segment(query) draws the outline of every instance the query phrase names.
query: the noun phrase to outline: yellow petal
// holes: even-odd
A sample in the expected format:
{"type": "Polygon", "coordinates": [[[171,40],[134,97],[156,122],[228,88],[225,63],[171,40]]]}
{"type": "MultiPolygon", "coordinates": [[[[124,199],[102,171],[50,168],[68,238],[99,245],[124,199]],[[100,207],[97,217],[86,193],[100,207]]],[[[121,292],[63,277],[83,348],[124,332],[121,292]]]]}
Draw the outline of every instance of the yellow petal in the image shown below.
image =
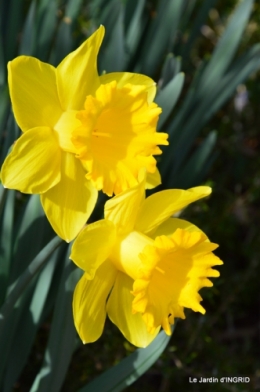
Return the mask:
{"type": "Polygon", "coordinates": [[[54,129],[56,132],[58,139],[60,147],[62,150],[76,154],[76,149],[74,145],[71,140],[72,134],[72,133],[75,129],[81,125],[80,121],[76,118],[77,111],[69,111],[71,110],[64,112],[63,113],[56,124],[55,125],[54,129]]]}
{"type": "Polygon", "coordinates": [[[105,84],[109,83],[113,81],[117,81],[118,85],[119,89],[120,88],[129,83],[135,85],[142,85],[146,86],[146,90],[148,94],[148,101],[149,103],[153,102],[156,92],[156,83],[149,77],[141,74],[125,72],[117,72],[113,73],[110,73],[100,76],[100,82],[101,84],[105,84]]]}
{"type": "Polygon", "coordinates": [[[147,173],[145,188],[148,189],[152,189],[156,187],[161,184],[161,177],[158,169],[156,168],[155,172],[153,173],[147,173]]]}
{"type": "Polygon", "coordinates": [[[20,56],[8,63],[8,77],[9,89],[15,118],[19,126],[23,131],[40,126],[47,126],[52,128],[56,123],[62,112],[56,86],[56,71],[54,67],[35,58],[27,56],[20,56]]]}
{"type": "Polygon", "coordinates": [[[57,184],[60,179],[61,151],[53,132],[50,128],[44,127],[38,127],[30,130],[23,134],[15,143],[11,153],[7,157],[2,167],[1,174],[2,183],[5,187],[18,190],[25,193],[43,193],[57,184]]]}
{"type": "Polygon", "coordinates": [[[61,62],[57,68],[57,82],[59,95],[62,106],[64,110],[72,109],[73,110],[78,110],[82,109],[87,95],[94,94],[100,83],[97,71],[97,57],[100,46],[102,42],[105,30],[103,26],[99,26],[101,27],[77,49],[71,53],[61,62]]]}
{"type": "Polygon", "coordinates": [[[145,323],[140,313],[132,314],[132,304],[134,297],[131,293],[133,286],[133,280],[125,274],[121,272],[118,272],[115,284],[108,300],[107,307],[107,313],[112,322],[117,326],[128,341],[132,344],[138,347],[146,347],[155,339],[161,327],[157,328],[153,334],[148,333],[145,323]]]}
{"type": "Polygon", "coordinates": [[[104,212],[105,218],[113,222],[117,228],[118,234],[122,235],[128,233],[133,229],[140,206],[144,199],[145,175],[140,183],[134,187],[127,190],[116,196],[112,198],[106,202],[104,212]]]}
{"type": "Polygon", "coordinates": [[[151,232],[158,226],[174,214],[187,206],[191,203],[204,197],[208,196],[211,192],[211,188],[206,186],[199,186],[185,191],[179,189],[167,190],[156,193],[146,199],[142,206],[140,213],[137,218],[135,229],[142,232],[147,234],[151,232]]]}
{"type": "Polygon", "coordinates": [[[185,220],[177,218],[169,218],[156,228],[156,229],[150,236],[151,238],[155,238],[162,235],[170,236],[179,228],[191,232],[197,231],[198,232],[202,232],[202,230],[193,224],[185,220]]]}
{"type": "Polygon", "coordinates": [[[77,265],[79,267],[85,271],[87,279],[93,279],[94,276],[97,269],[109,256],[114,245],[116,237],[115,232],[115,227],[111,221],[105,220],[101,220],[89,225],[84,229],[80,233],[76,239],[72,247],[72,252],[70,257],[77,265]]]}
{"type": "Polygon", "coordinates": [[[66,152],[62,152],[61,167],[61,180],[57,185],[42,195],[41,196],[42,205],[51,224],[56,233],[62,238],[68,242],[75,238],[86,222],[93,210],[97,199],[97,192],[93,187],[90,182],[85,179],[85,173],[79,161],[71,154],[66,152]]]}
{"type": "Polygon", "coordinates": [[[103,331],[106,315],[106,301],[113,285],[117,274],[116,269],[107,261],[100,266],[93,280],[88,280],[85,273],[75,288],[73,302],[73,313],[75,326],[80,337],[84,343],[88,343],[96,341],[101,335],[103,331]]]}

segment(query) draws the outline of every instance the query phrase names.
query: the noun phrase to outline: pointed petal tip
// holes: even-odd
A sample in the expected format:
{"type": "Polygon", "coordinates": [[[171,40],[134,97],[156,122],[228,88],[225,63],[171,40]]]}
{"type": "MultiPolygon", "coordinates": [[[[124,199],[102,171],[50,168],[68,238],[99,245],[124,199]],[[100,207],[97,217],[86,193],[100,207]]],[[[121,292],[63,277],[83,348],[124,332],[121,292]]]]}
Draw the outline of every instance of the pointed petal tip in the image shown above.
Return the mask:
{"type": "Polygon", "coordinates": [[[208,195],[212,193],[212,188],[209,186],[208,186],[204,185],[206,186],[199,186],[191,189],[196,189],[197,187],[198,191],[202,191],[205,195],[208,195]]]}
{"type": "Polygon", "coordinates": [[[101,23],[98,30],[101,30],[103,33],[104,36],[105,32],[105,26],[102,24],[101,23]]]}

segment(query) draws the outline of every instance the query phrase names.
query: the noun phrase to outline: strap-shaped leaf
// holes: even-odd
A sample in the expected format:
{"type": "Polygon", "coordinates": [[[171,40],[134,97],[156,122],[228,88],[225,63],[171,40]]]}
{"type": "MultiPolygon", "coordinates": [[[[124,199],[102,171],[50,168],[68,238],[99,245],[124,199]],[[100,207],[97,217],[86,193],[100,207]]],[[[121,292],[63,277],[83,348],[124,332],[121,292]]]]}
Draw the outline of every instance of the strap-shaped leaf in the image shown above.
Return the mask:
{"type": "Polygon", "coordinates": [[[11,311],[7,314],[7,318],[3,319],[0,313],[0,350],[1,354],[0,369],[0,391],[6,392],[4,386],[7,364],[10,358],[10,352],[13,342],[13,338],[17,330],[19,330],[19,320],[23,320],[23,315],[28,312],[28,307],[29,301],[31,297],[35,281],[33,279],[30,283],[23,291],[16,302],[12,307],[11,311]]]}
{"type": "Polygon", "coordinates": [[[144,39],[137,63],[135,67],[134,71],[150,75],[153,75],[161,63],[170,47],[171,40],[174,38],[179,24],[183,9],[184,4],[183,0],[162,0],[158,2],[158,7],[155,13],[155,15],[150,24],[144,39]]]}
{"type": "Polygon", "coordinates": [[[106,29],[106,33],[101,48],[99,56],[100,71],[113,72],[122,71],[124,68],[126,58],[125,57],[124,27],[124,5],[121,1],[117,0],[112,0],[105,8],[100,18],[100,22],[104,25],[106,29]]]}
{"type": "Polygon", "coordinates": [[[47,61],[49,57],[49,54],[57,22],[58,1],[56,0],[50,2],[49,0],[41,0],[38,2],[37,13],[37,44],[35,48],[35,56],[43,61],[47,61]]]}
{"type": "MultiPolygon", "coordinates": [[[[203,24],[205,24],[205,21],[208,15],[210,9],[214,8],[214,6],[217,1],[218,0],[206,0],[208,1],[203,1],[200,5],[197,13],[195,17],[195,19],[191,20],[186,18],[186,23],[183,24],[187,26],[188,25],[191,29],[187,42],[186,41],[185,45],[182,45],[180,49],[181,51],[181,55],[183,58],[185,63],[187,61],[185,61],[189,55],[194,43],[198,37],[199,33],[200,35],[200,30],[203,24]]],[[[195,4],[195,1],[190,1],[188,4],[184,14],[186,16],[187,12],[190,18],[190,14],[193,9],[195,4]],[[190,6],[191,10],[189,8],[188,11],[187,10],[190,6]]]]}
{"type": "Polygon", "coordinates": [[[54,237],[41,251],[34,259],[26,269],[12,286],[6,299],[0,310],[0,350],[1,354],[0,369],[0,389],[2,384],[1,378],[3,374],[14,334],[24,306],[26,310],[29,304],[28,299],[31,300],[31,290],[35,286],[30,285],[28,290],[26,290],[28,285],[30,284],[37,273],[49,259],[51,255],[62,242],[62,240],[58,237],[54,237]]]}
{"type": "Polygon", "coordinates": [[[19,50],[19,54],[22,55],[31,55],[31,57],[34,53],[34,49],[36,44],[37,31],[36,30],[36,9],[37,11],[36,0],[32,1],[26,18],[23,31],[22,38],[19,50]]]}
{"type": "Polygon", "coordinates": [[[17,41],[23,21],[23,12],[24,2],[15,0],[2,0],[0,3],[0,23],[2,31],[4,44],[3,49],[5,57],[5,62],[12,60],[16,56],[17,46],[17,41]]]}
{"type": "Polygon", "coordinates": [[[171,53],[169,53],[166,57],[165,62],[164,62],[160,78],[158,84],[158,88],[160,89],[164,89],[169,82],[180,72],[181,68],[181,59],[180,57],[176,57],[171,53]]]}
{"type": "Polygon", "coordinates": [[[38,329],[41,321],[43,311],[45,306],[56,265],[59,260],[60,256],[64,256],[63,248],[59,248],[52,254],[40,273],[38,279],[35,280],[29,289],[26,289],[26,300],[20,301],[15,310],[18,313],[15,322],[16,327],[13,334],[9,351],[8,359],[6,364],[5,375],[3,385],[3,391],[7,391],[11,390],[13,385],[20,375],[21,372],[26,363],[38,329]]]}
{"type": "Polygon", "coordinates": [[[82,388],[77,392],[95,392],[99,391],[106,392],[119,392],[123,390],[134,382],[153,365],[162,353],[170,340],[170,337],[166,335],[162,330],[155,340],[145,349],[138,349],[129,356],[125,358],[118,364],[104,373],[93,381],[82,388]]]}
{"type": "MultiPolygon", "coordinates": [[[[236,87],[241,83],[253,72],[260,68],[260,46],[257,44],[239,58],[233,66],[229,70],[219,81],[215,89],[209,91],[203,98],[199,106],[188,117],[188,113],[186,113],[186,123],[181,127],[182,131],[179,138],[178,143],[173,144],[176,150],[176,158],[177,163],[176,170],[184,162],[189,151],[193,143],[193,141],[201,129],[213,115],[225,102],[234,92],[236,87]]],[[[196,105],[195,100],[193,105],[196,105]]]]}
{"type": "Polygon", "coordinates": [[[73,29],[75,20],[80,10],[80,7],[83,0],[68,0],[65,11],[65,16],[60,23],[57,32],[55,42],[50,57],[50,62],[55,65],[58,65],[63,59],[66,56],[75,48],[75,43],[73,39],[73,29]]]}
{"type": "Polygon", "coordinates": [[[243,33],[248,21],[252,8],[253,0],[243,0],[237,8],[234,13],[229,23],[217,45],[209,62],[201,80],[200,87],[197,93],[198,96],[202,96],[207,93],[207,91],[213,88],[218,85],[218,81],[228,68],[234,56],[240,42],[243,33]]]}
{"type": "Polygon", "coordinates": [[[212,161],[212,157],[216,155],[212,153],[217,139],[217,135],[216,131],[211,131],[201,145],[196,149],[192,155],[185,164],[172,179],[171,183],[174,188],[181,188],[186,189],[190,187],[194,186],[200,183],[203,179],[203,178],[207,173],[210,168],[212,161]]]}
{"type": "Polygon", "coordinates": [[[179,172],[189,153],[195,139],[202,128],[214,114],[234,92],[236,87],[241,83],[246,80],[249,75],[260,68],[260,45],[255,45],[242,55],[230,66],[225,75],[220,78],[215,88],[208,90],[201,99],[198,99],[197,92],[204,69],[203,67],[198,71],[197,76],[191,87],[183,105],[180,109],[177,116],[169,125],[167,130],[170,134],[171,155],[166,151],[164,155],[164,159],[160,165],[160,171],[163,177],[163,182],[165,187],[177,186],[172,181],[179,172]],[[168,175],[171,171],[171,176],[168,175]]]}
{"type": "Polygon", "coordinates": [[[45,353],[43,365],[32,386],[30,392],[56,392],[60,390],[66,374],[71,358],[76,346],[76,331],[73,323],[72,308],[72,299],[75,286],[82,274],[81,270],[75,267],[73,263],[69,260],[70,248],[69,247],[63,272],[55,305],[49,339],[45,353]]]}
{"type": "Polygon", "coordinates": [[[126,36],[125,40],[127,56],[128,60],[131,60],[132,55],[133,56],[138,45],[142,34],[146,26],[147,15],[144,11],[145,4],[145,0],[132,0],[127,2],[125,12],[126,13],[125,17],[127,30],[126,31],[126,36]]]}
{"type": "Polygon", "coordinates": [[[1,151],[0,164],[2,164],[9,151],[10,147],[18,137],[19,133],[19,130],[17,124],[16,124],[12,113],[10,112],[7,120],[6,131],[6,135],[3,139],[3,143],[1,147],[1,151]]]}
{"type": "MultiPolygon", "coordinates": [[[[13,231],[14,211],[15,191],[9,190],[6,195],[5,206],[3,213],[0,220],[0,306],[3,302],[6,294],[10,269],[12,250],[13,231]]],[[[2,192],[3,201],[4,203],[4,191],[2,188],[2,192]]]]}
{"type": "Polygon", "coordinates": [[[212,116],[223,104],[234,92],[236,87],[240,84],[244,82],[252,73],[260,69],[260,43],[253,46],[237,59],[236,61],[221,80],[217,87],[216,87],[214,96],[210,96],[211,100],[208,106],[209,110],[205,114],[203,119],[205,124],[212,116]]]}
{"type": "MultiPolygon", "coordinates": [[[[5,128],[8,115],[9,112],[10,102],[7,86],[4,84],[0,86],[0,103],[1,101],[0,110],[0,154],[1,158],[0,161],[0,165],[1,165],[5,157],[6,152],[2,149],[3,144],[5,139],[5,128]]],[[[5,66],[6,68],[6,63],[5,66]]]]}
{"type": "Polygon", "coordinates": [[[40,251],[53,237],[54,233],[50,226],[50,225],[45,216],[40,202],[39,195],[31,195],[20,212],[15,227],[15,233],[13,247],[13,253],[12,270],[10,275],[9,284],[12,284],[28,266],[33,259],[40,251]]]}
{"type": "Polygon", "coordinates": [[[56,236],[43,248],[17,280],[13,284],[10,289],[6,300],[0,310],[0,335],[3,325],[8,321],[8,317],[12,312],[12,310],[16,302],[35,275],[43,266],[57,247],[61,245],[62,241],[59,237],[56,236]]]}
{"type": "MultiPolygon", "coordinates": [[[[6,79],[6,66],[4,52],[4,42],[2,32],[0,28],[0,84],[1,88],[5,85],[6,79]]],[[[1,125],[1,121],[0,123],[1,125]]]]}
{"type": "Polygon", "coordinates": [[[163,90],[161,90],[155,100],[158,105],[163,108],[163,110],[159,118],[158,128],[161,129],[163,125],[164,124],[171,113],[178,99],[181,92],[184,80],[184,75],[183,73],[179,73],[167,84],[163,90]]]}

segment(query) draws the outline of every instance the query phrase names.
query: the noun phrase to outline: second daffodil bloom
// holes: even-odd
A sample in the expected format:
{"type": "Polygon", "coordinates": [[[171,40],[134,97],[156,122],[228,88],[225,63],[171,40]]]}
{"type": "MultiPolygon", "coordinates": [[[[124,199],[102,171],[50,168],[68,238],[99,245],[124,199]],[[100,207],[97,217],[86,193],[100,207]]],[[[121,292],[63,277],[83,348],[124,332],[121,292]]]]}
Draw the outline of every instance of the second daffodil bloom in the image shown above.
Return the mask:
{"type": "Polygon", "coordinates": [[[73,303],[74,324],[83,342],[88,343],[97,340],[102,333],[107,313],[111,320],[121,331],[127,340],[137,347],[146,347],[157,335],[161,327],[169,335],[175,317],[184,318],[184,308],[189,308],[196,312],[206,313],[200,303],[202,299],[198,292],[203,287],[210,287],[213,283],[207,278],[219,276],[219,271],[210,268],[223,262],[211,252],[217,248],[199,228],[184,220],[171,216],[193,202],[210,194],[211,189],[205,186],[184,190],[164,190],[144,199],[144,182],[108,201],[105,206],[105,219],[89,225],[81,232],[73,244],[71,258],[84,272],[75,289],[73,303]]]}
{"type": "Polygon", "coordinates": [[[15,143],[1,170],[1,179],[4,186],[26,193],[40,194],[43,207],[52,226],[59,236],[68,241],[72,240],[82,228],[94,208],[97,197],[97,190],[102,190],[109,195],[119,193],[137,184],[139,172],[144,167],[149,174],[148,183],[155,185],[160,180],[153,155],[162,153],[158,145],[168,144],[166,134],[156,132],[156,126],[161,109],[153,101],[156,89],[154,81],[143,75],[127,73],[115,73],[99,76],[97,70],[97,56],[104,34],[104,27],[102,26],[76,50],[68,55],[56,68],[35,58],[27,56],[20,56],[8,63],[8,78],[10,94],[15,118],[23,133],[15,143]]]}

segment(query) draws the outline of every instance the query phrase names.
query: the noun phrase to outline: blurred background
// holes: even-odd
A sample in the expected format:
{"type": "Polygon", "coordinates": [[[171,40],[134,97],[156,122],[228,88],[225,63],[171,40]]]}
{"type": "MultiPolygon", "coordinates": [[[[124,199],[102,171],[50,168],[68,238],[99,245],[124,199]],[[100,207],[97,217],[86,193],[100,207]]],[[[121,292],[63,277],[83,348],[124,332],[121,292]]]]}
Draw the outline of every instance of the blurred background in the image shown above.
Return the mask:
{"type": "MultiPolygon", "coordinates": [[[[203,305],[207,311],[205,316],[186,310],[186,320],[180,320],[164,353],[148,371],[126,390],[130,392],[215,391],[249,391],[260,390],[260,259],[260,208],[260,105],[260,5],[258,1],[216,0],[63,0],[0,0],[1,31],[0,42],[0,156],[2,164],[10,146],[20,134],[11,113],[7,86],[6,63],[20,54],[32,55],[55,66],[103,23],[106,29],[106,35],[100,51],[98,66],[100,72],[126,71],[143,73],[153,78],[159,86],[156,101],[163,109],[158,129],[170,134],[170,145],[159,158],[158,163],[162,178],[160,189],[183,188],[206,184],[213,188],[213,196],[188,207],[181,216],[199,226],[212,241],[221,245],[215,252],[225,263],[219,269],[222,276],[215,280],[213,289],[202,289],[203,305]],[[189,384],[189,377],[250,377],[250,384],[189,384]]],[[[0,367],[1,392],[51,391],[75,392],[135,350],[108,319],[103,336],[95,343],[83,346],[76,336],[71,318],[71,297],[76,280],[74,268],[67,261],[67,244],[51,256],[54,267],[50,270],[44,269],[31,283],[16,308],[12,326],[0,340],[2,363],[0,367]],[[51,374],[60,374],[56,385],[50,378],[50,388],[40,384],[45,370],[51,374]],[[42,295],[43,272],[48,282],[43,303],[36,302],[42,295]],[[72,276],[71,287],[60,300],[65,283],[72,276]],[[61,358],[66,359],[59,370],[55,369],[61,358]],[[36,322],[31,317],[37,313],[36,322]]],[[[42,212],[37,196],[31,198],[13,191],[4,192],[1,185],[1,261],[1,302],[5,301],[8,288],[29,264],[32,259],[54,235],[42,212]]],[[[105,198],[100,195],[99,204],[92,217],[92,221],[100,218],[105,198]]]]}

